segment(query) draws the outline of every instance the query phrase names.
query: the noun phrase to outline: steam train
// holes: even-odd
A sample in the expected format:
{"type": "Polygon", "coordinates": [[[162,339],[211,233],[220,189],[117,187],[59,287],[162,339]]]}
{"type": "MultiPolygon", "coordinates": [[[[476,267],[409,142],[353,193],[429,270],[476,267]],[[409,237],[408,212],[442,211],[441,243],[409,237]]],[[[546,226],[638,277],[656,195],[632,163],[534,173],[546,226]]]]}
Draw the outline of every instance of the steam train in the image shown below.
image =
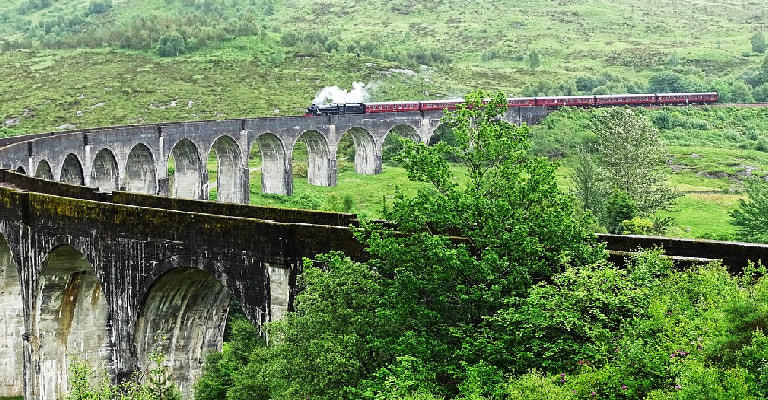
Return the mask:
{"type": "MultiPolygon", "coordinates": [[[[542,106],[550,108],[555,108],[567,106],[574,107],[644,106],[711,104],[718,101],[718,92],[707,92],[703,93],[674,93],[640,94],[600,95],[568,96],[536,97],[507,98],[507,107],[519,107],[542,106]]],[[[305,116],[315,116],[376,113],[387,112],[413,112],[437,110],[454,110],[458,104],[464,103],[463,99],[442,100],[356,103],[313,104],[307,108],[305,116]]]]}

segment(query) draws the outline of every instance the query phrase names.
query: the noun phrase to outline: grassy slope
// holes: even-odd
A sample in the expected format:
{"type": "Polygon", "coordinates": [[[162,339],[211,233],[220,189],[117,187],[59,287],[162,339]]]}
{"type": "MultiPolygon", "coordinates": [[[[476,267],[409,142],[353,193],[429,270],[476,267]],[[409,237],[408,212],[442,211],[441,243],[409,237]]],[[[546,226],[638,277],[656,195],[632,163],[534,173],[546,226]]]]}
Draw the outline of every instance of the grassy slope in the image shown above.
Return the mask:
{"type": "MultiPolygon", "coordinates": [[[[348,89],[353,81],[367,82],[375,100],[410,99],[456,96],[480,88],[518,94],[524,86],[539,81],[562,81],[609,72],[644,87],[649,76],[677,64],[678,70],[712,79],[734,76],[763,62],[761,57],[745,57],[750,51],[749,36],[766,26],[766,0],[735,3],[722,0],[585,1],[547,0],[482,2],[451,0],[439,2],[394,1],[390,2],[284,0],[275,2],[274,14],[263,19],[265,34],[260,37],[243,37],[175,58],[162,59],[146,52],[111,50],[29,50],[0,53],[0,116],[2,120],[19,118],[20,124],[0,128],[5,135],[54,130],[59,126],[89,127],[133,123],[298,114],[320,88],[334,84],[348,89]],[[344,51],[347,45],[371,48],[384,55],[420,48],[445,53],[453,60],[451,64],[420,68],[344,51]],[[324,35],[339,41],[342,51],[305,56],[300,50],[280,48],[280,35],[290,31],[308,35],[324,35]],[[541,54],[542,66],[534,70],[528,68],[527,55],[534,50],[541,54]],[[416,75],[403,74],[395,68],[414,68],[416,75]]],[[[716,127],[702,138],[688,137],[688,143],[669,141],[675,164],[686,166],[673,176],[672,182],[684,190],[733,192],[739,185],[737,171],[742,164],[767,172],[768,166],[760,152],[719,148],[718,132],[724,137],[734,133],[727,127],[716,127]]],[[[710,215],[723,215],[734,203],[734,194],[701,194],[680,200],[677,233],[688,236],[730,232],[724,218],[712,221],[710,215]]],[[[364,196],[359,187],[386,187],[402,181],[402,173],[387,166],[382,177],[363,177],[341,173],[338,188],[311,188],[296,177],[296,193],[331,192],[343,197],[349,181],[356,210],[374,216],[382,193],[374,190],[364,196]]],[[[55,0],[52,7],[19,17],[14,14],[24,0],[0,1],[0,37],[19,37],[13,23],[31,23],[61,15],[85,12],[89,0],[55,0]]],[[[138,16],[173,13],[180,9],[179,1],[113,0],[113,12],[93,19],[102,24],[119,24],[138,16]]],[[[227,0],[229,6],[259,3],[243,0],[227,0]]]]}

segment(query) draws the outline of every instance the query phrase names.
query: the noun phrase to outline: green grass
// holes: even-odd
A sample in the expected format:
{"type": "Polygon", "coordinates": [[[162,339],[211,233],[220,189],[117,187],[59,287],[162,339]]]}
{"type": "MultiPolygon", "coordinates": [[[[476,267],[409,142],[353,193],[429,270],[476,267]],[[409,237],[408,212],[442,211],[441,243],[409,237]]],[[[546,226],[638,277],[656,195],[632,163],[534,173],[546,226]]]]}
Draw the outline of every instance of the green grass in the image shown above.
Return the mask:
{"type": "Polygon", "coordinates": [[[738,200],[743,196],[730,194],[708,194],[690,193],[676,200],[676,205],[672,207],[670,211],[659,211],[656,215],[660,217],[670,217],[674,219],[673,225],[667,234],[675,237],[698,238],[717,238],[732,237],[735,233],[735,227],[729,223],[730,218],[728,212],[736,208],[738,200]]]}
{"type": "MultiPolygon", "coordinates": [[[[92,0],[55,0],[48,8],[17,13],[26,0],[0,1],[0,41],[20,41],[22,50],[0,52],[0,118],[0,135],[14,135],[63,129],[160,122],[300,114],[321,87],[336,85],[350,90],[352,81],[367,83],[373,101],[462,96],[474,89],[500,90],[510,95],[547,93],[560,94],[573,90],[578,77],[605,77],[597,91],[614,92],[645,89],[651,75],[673,70],[705,89],[720,85],[727,88],[743,74],[760,67],[764,56],[751,54],[750,37],[768,22],[762,12],[768,0],[737,4],[723,0],[582,1],[540,0],[475,4],[461,0],[428,3],[404,0],[383,3],[331,0],[318,3],[307,0],[266,1],[230,0],[223,2],[184,1],[112,0],[113,7],[105,14],[85,16],[77,23],[86,30],[44,32],[40,22],[84,16],[92,0]],[[178,57],[160,58],[152,49],[160,34],[181,31],[190,50],[178,57]],[[115,45],[114,38],[140,38],[150,34],[152,45],[115,45]],[[528,56],[534,50],[541,56],[541,67],[529,69],[528,56]],[[254,34],[238,35],[233,28],[244,21],[254,34]],[[97,41],[90,49],[66,48],[97,41]],[[292,45],[284,40],[292,35],[297,39],[292,45]],[[212,5],[219,8],[210,12],[203,9],[212,5]]],[[[671,184],[684,192],[714,192],[681,198],[675,215],[682,235],[726,233],[727,214],[746,174],[768,175],[768,108],[709,108],[705,109],[681,108],[646,111],[651,119],[663,112],[670,127],[661,133],[670,150],[671,184]]],[[[354,212],[378,218],[382,197],[392,196],[395,185],[413,191],[402,170],[387,165],[381,176],[358,176],[340,164],[337,188],[309,187],[304,177],[294,177],[294,199],[329,208],[339,207],[340,199],[351,198],[354,212]]],[[[590,141],[582,110],[532,130],[539,154],[562,151],[565,156],[559,181],[567,191],[574,146],[590,141]]],[[[296,206],[297,200],[258,195],[260,188],[252,184],[253,198],[270,204],[296,206]]],[[[258,160],[252,158],[250,166],[258,176],[258,160]]],[[[301,162],[300,152],[295,152],[295,161],[301,162]]]]}

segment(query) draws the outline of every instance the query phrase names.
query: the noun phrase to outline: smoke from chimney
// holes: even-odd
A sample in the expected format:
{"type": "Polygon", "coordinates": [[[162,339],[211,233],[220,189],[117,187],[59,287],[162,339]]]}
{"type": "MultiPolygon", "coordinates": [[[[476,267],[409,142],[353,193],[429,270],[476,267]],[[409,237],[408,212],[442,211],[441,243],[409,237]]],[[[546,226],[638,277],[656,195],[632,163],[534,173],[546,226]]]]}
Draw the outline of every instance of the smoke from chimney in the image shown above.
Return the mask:
{"type": "Polygon", "coordinates": [[[352,82],[353,89],[350,91],[345,90],[335,86],[327,87],[323,88],[313,100],[311,104],[343,103],[358,103],[368,101],[370,98],[370,94],[366,91],[364,83],[358,82],[352,82]]]}

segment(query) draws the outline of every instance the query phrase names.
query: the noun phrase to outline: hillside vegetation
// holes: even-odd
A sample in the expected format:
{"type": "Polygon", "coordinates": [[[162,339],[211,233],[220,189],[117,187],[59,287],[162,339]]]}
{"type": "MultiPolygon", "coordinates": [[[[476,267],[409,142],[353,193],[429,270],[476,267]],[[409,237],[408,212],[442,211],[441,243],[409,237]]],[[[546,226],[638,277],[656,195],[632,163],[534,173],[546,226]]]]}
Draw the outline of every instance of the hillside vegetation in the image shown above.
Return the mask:
{"type": "MultiPolygon", "coordinates": [[[[733,3],[722,0],[682,1],[531,0],[526,2],[453,0],[426,2],[399,0],[390,2],[279,0],[8,0],[0,2],[0,127],[1,135],[125,124],[299,114],[322,88],[335,85],[350,91],[353,82],[363,82],[371,101],[459,97],[475,89],[502,91],[509,95],[553,95],[717,90],[724,102],[768,101],[768,64],[765,57],[766,0],[733,3]]],[[[675,217],[680,224],[672,234],[694,236],[728,236],[727,212],[740,196],[742,178],[750,173],[765,174],[768,139],[762,110],[713,109],[651,111],[648,115],[661,130],[671,153],[669,165],[675,173],[671,184],[691,193],[680,200],[675,217]],[[721,216],[700,227],[700,211],[721,216]],[[713,205],[686,217],[686,209],[698,209],[707,204],[713,205]]],[[[394,168],[380,177],[361,177],[349,172],[340,157],[342,171],[337,188],[308,187],[299,177],[293,200],[260,195],[258,187],[252,188],[252,198],[271,204],[337,209],[344,199],[347,208],[369,216],[378,216],[382,192],[360,193],[355,182],[372,180],[370,186],[387,188],[404,175],[394,168]]],[[[564,185],[568,185],[573,147],[590,138],[589,116],[570,112],[554,116],[532,132],[539,155],[565,156],[561,170],[564,185]]]]}

